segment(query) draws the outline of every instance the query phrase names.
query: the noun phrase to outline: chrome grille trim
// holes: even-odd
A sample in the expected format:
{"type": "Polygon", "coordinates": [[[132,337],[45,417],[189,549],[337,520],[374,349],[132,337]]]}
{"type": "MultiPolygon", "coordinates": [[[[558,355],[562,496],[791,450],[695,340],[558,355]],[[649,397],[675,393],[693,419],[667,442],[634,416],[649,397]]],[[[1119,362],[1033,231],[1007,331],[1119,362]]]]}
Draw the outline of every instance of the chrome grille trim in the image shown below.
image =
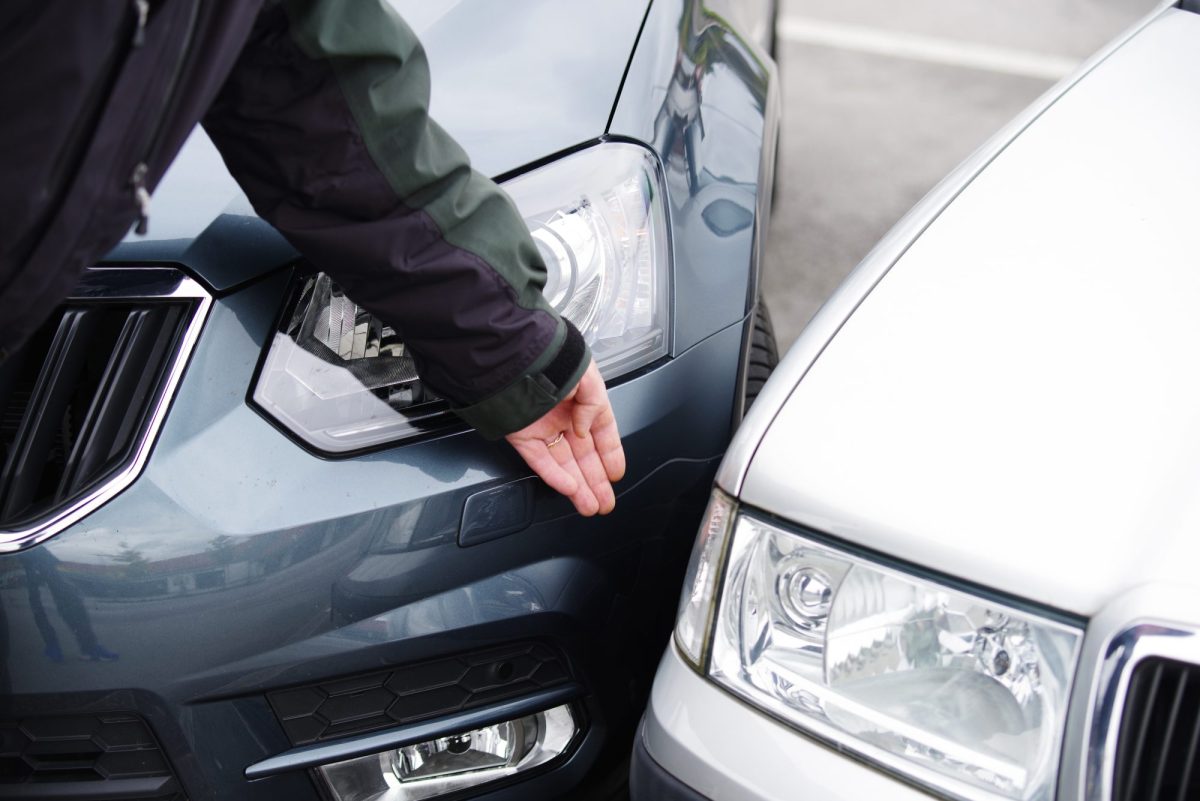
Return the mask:
{"type": "Polygon", "coordinates": [[[194,301],[195,305],[154,401],[149,420],[137,438],[133,457],[106,481],[30,526],[13,530],[0,530],[0,553],[20,551],[42,542],[81,520],[111,500],[133,483],[143,470],[211,307],[212,297],[200,284],[177,269],[162,267],[97,267],[86,270],[67,301],[95,301],[163,299],[185,299],[194,301]]]}
{"type": "MultiPolygon", "coordinates": [[[[1129,623],[1109,637],[1097,657],[1093,681],[1089,684],[1093,689],[1084,736],[1085,759],[1081,760],[1078,797],[1087,801],[1108,801],[1113,798],[1118,739],[1132,673],[1141,662],[1149,658],[1158,657],[1200,665],[1200,628],[1156,619],[1143,619],[1129,623]]],[[[1072,793],[1061,792],[1059,798],[1070,798],[1072,793]]],[[[1077,681],[1087,684],[1082,674],[1077,681]]]]}

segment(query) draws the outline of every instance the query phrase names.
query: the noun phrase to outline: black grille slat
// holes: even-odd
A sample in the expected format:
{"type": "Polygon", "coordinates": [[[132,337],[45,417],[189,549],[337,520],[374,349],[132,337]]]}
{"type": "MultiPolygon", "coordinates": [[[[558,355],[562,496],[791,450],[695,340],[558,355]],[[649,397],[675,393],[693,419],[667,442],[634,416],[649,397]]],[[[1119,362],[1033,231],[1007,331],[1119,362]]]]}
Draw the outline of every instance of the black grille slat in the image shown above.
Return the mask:
{"type": "Polygon", "coordinates": [[[43,475],[45,462],[76,386],[76,380],[85,363],[90,338],[94,336],[98,320],[97,311],[77,309],[68,311],[63,315],[47,354],[0,478],[0,495],[4,500],[0,515],[2,519],[18,516],[30,506],[43,475]]]}
{"type": "Polygon", "coordinates": [[[1162,676],[1162,670],[1161,666],[1154,665],[1145,680],[1146,686],[1138,720],[1136,738],[1130,743],[1132,759],[1132,764],[1129,773],[1130,784],[1136,782],[1142,758],[1145,754],[1145,740],[1162,676]]]}
{"type": "MultiPolygon", "coordinates": [[[[125,381],[129,375],[137,378],[130,383],[130,394],[127,400],[129,407],[143,408],[147,417],[151,411],[150,405],[157,390],[163,380],[178,340],[182,334],[185,320],[184,308],[177,306],[156,309],[162,317],[148,323],[135,337],[134,347],[139,349],[144,347],[148,349],[144,362],[139,363],[139,356],[123,357],[125,381]],[[153,372],[146,372],[146,365],[152,365],[153,372]],[[157,328],[151,327],[151,323],[157,323],[157,328]]],[[[114,442],[110,444],[110,455],[116,455],[118,443],[133,441],[136,428],[141,428],[145,421],[127,414],[118,418],[120,425],[114,442]]]]}
{"type": "Polygon", "coordinates": [[[0,721],[0,798],[35,798],[71,800],[96,799],[163,801],[184,801],[184,796],[163,753],[145,722],[131,713],[116,712],[89,715],[33,717],[0,721]]]}
{"type": "MultiPolygon", "coordinates": [[[[0,363],[0,409],[9,409],[9,401],[11,396],[18,384],[19,377],[29,352],[28,345],[16,351],[6,360],[0,363]]],[[[6,455],[0,457],[0,463],[6,460],[6,455]]]]}
{"type": "Polygon", "coordinates": [[[572,675],[565,657],[546,644],[519,643],[471,653],[401,666],[387,670],[271,692],[267,697],[279,721],[294,746],[401,725],[484,706],[569,682],[572,675]]]}
{"type": "Polygon", "coordinates": [[[1130,676],[1119,732],[1113,781],[1114,801],[1177,801],[1200,798],[1200,782],[1193,769],[1200,743],[1200,674],[1200,666],[1161,658],[1150,658],[1139,663],[1130,676]]]}
{"type": "Polygon", "coordinates": [[[1125,743],[1125,750],[1128,755],[1128,763],[1124,771],[1118,771],[1117,798],[1130,797],[1127,790],[1137,782],[1143,756],[1146,754],[1145,741],[1162,673],[1162,666],[1152,665],[1148,671],[1140,673],[1131,679],[1125,713],[1122,719],[1122,729],[1118,742],[1125,743]],[[1132,739],[1128,738],[1127,733],[1134,733],[1132,739]]]}
{"type": "Polygon", "coordinates": [[[1178,721],[1188,676],[1187,672],[1183,672],[1174,678],[1174,691],[1167,694],[1171,697],[1171,702],[1168,708],[1166,725],[1163,732],[1162,741],[1164,745],[1159,751],[1150,797],[1159,798],[1167,775],[1173,751],[1177,750],[1175,735],[1175,729],[1178,721]]]}
{"type": "Polygon", "coordinates": [[[1200,714],[1196,714],[1192,723],[1191,732],[1186,751],[1184,763],[1182,768],[1180,786],[1176,801],[1188,801],[1188,789],[1191,785],[1193,770],[1196,760],[1197,751],[1200,750],[1200,714]]]}
{"type": "Polygon", "coordinates": [[[69,301],[22,349],[0,367],[0,441],[5,455],[0,477],[0,529],[17,530],[32,524],[83,496],[131,461],[157,402],[194,307],[192,300],[69,301]]]}
{"type": "Polygon", "coordinates": [[[59,484],[57,500],[62,500],[84,488],[88,482],[113,461],[125,456],[124,450],[133,444],[133,433],[140,423],[139,415],[130,414],[131,409],[146,409],[148,400],[158,383],[183,310],[178,307],[161,306],[156,308],[133,310],[127,317],[100,382],[99,388],[83,422],[59,484]]]}

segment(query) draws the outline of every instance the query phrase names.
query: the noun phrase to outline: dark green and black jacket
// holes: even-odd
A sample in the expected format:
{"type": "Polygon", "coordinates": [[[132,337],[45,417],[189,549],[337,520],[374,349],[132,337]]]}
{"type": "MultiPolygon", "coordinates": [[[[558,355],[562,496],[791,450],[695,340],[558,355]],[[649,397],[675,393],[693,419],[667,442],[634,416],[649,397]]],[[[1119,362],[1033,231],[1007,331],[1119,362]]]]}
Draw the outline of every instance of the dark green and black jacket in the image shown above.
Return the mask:
{"type": "Polygon", "coordinates": [[[472,170],[464,151],[428,116],[428,63],[413,33],[382,0],[174,0],[78,3],[73,0],[19,0],[0,11],[0,74],[24,78],[0,85],[0,103],[10,111],[0,135],[0,221],[0,348],[11,353],[70,291],[82,269],[112,248],[141,214],[140,189],[152,190],[196,123],[201,122],[259,215],[276,227],[316,268],[330,274],[354,300],[397,329],[416,359],[422,379],[486,436],[499,437],[539,418],[574,388],[590,358],[581,336],[544,301],[545,267],[514,205],[496,184],[472,170]]]}

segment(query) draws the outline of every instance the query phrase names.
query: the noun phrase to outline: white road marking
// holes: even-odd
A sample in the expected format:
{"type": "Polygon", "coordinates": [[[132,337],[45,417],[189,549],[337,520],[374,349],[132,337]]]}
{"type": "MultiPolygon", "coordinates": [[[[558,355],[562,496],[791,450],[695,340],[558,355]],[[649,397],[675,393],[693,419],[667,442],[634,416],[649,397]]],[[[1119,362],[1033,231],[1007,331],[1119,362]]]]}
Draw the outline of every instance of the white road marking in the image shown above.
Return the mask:
{"type": "Polygon", "coordinates": [[[788,16],[779,18],[777,32],[780,38],[788,41],[926,62],[1057,81],[1071,72],[1082,62],[1078,59],[893,31],[878,28],[831,22],[805,17],[788,16]]]}

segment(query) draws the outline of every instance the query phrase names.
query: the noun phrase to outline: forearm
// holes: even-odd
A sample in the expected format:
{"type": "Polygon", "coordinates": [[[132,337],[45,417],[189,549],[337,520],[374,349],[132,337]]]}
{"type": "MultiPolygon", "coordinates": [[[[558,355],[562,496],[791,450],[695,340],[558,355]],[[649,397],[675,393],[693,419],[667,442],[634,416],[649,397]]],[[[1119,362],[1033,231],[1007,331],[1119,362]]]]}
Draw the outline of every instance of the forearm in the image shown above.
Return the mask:
{"type": "Polygon", "coordinates": [[[325,0],[297,0],[265,12],[242,57],[204,124],[260,215],[277,227],[315,266],[333,276],[357,302],[395,327],[414,355],[423,379],[486,435],[496,437],[527,425],[555,406],[577,382],[590,358],[580,338],[548,307],[541,293],[546,271],[518,213],[501,188],[472,170],[462,149],[428,117],[428,67],[416,37],[393,12],[373,0],[336,3],[325,0]]]}

